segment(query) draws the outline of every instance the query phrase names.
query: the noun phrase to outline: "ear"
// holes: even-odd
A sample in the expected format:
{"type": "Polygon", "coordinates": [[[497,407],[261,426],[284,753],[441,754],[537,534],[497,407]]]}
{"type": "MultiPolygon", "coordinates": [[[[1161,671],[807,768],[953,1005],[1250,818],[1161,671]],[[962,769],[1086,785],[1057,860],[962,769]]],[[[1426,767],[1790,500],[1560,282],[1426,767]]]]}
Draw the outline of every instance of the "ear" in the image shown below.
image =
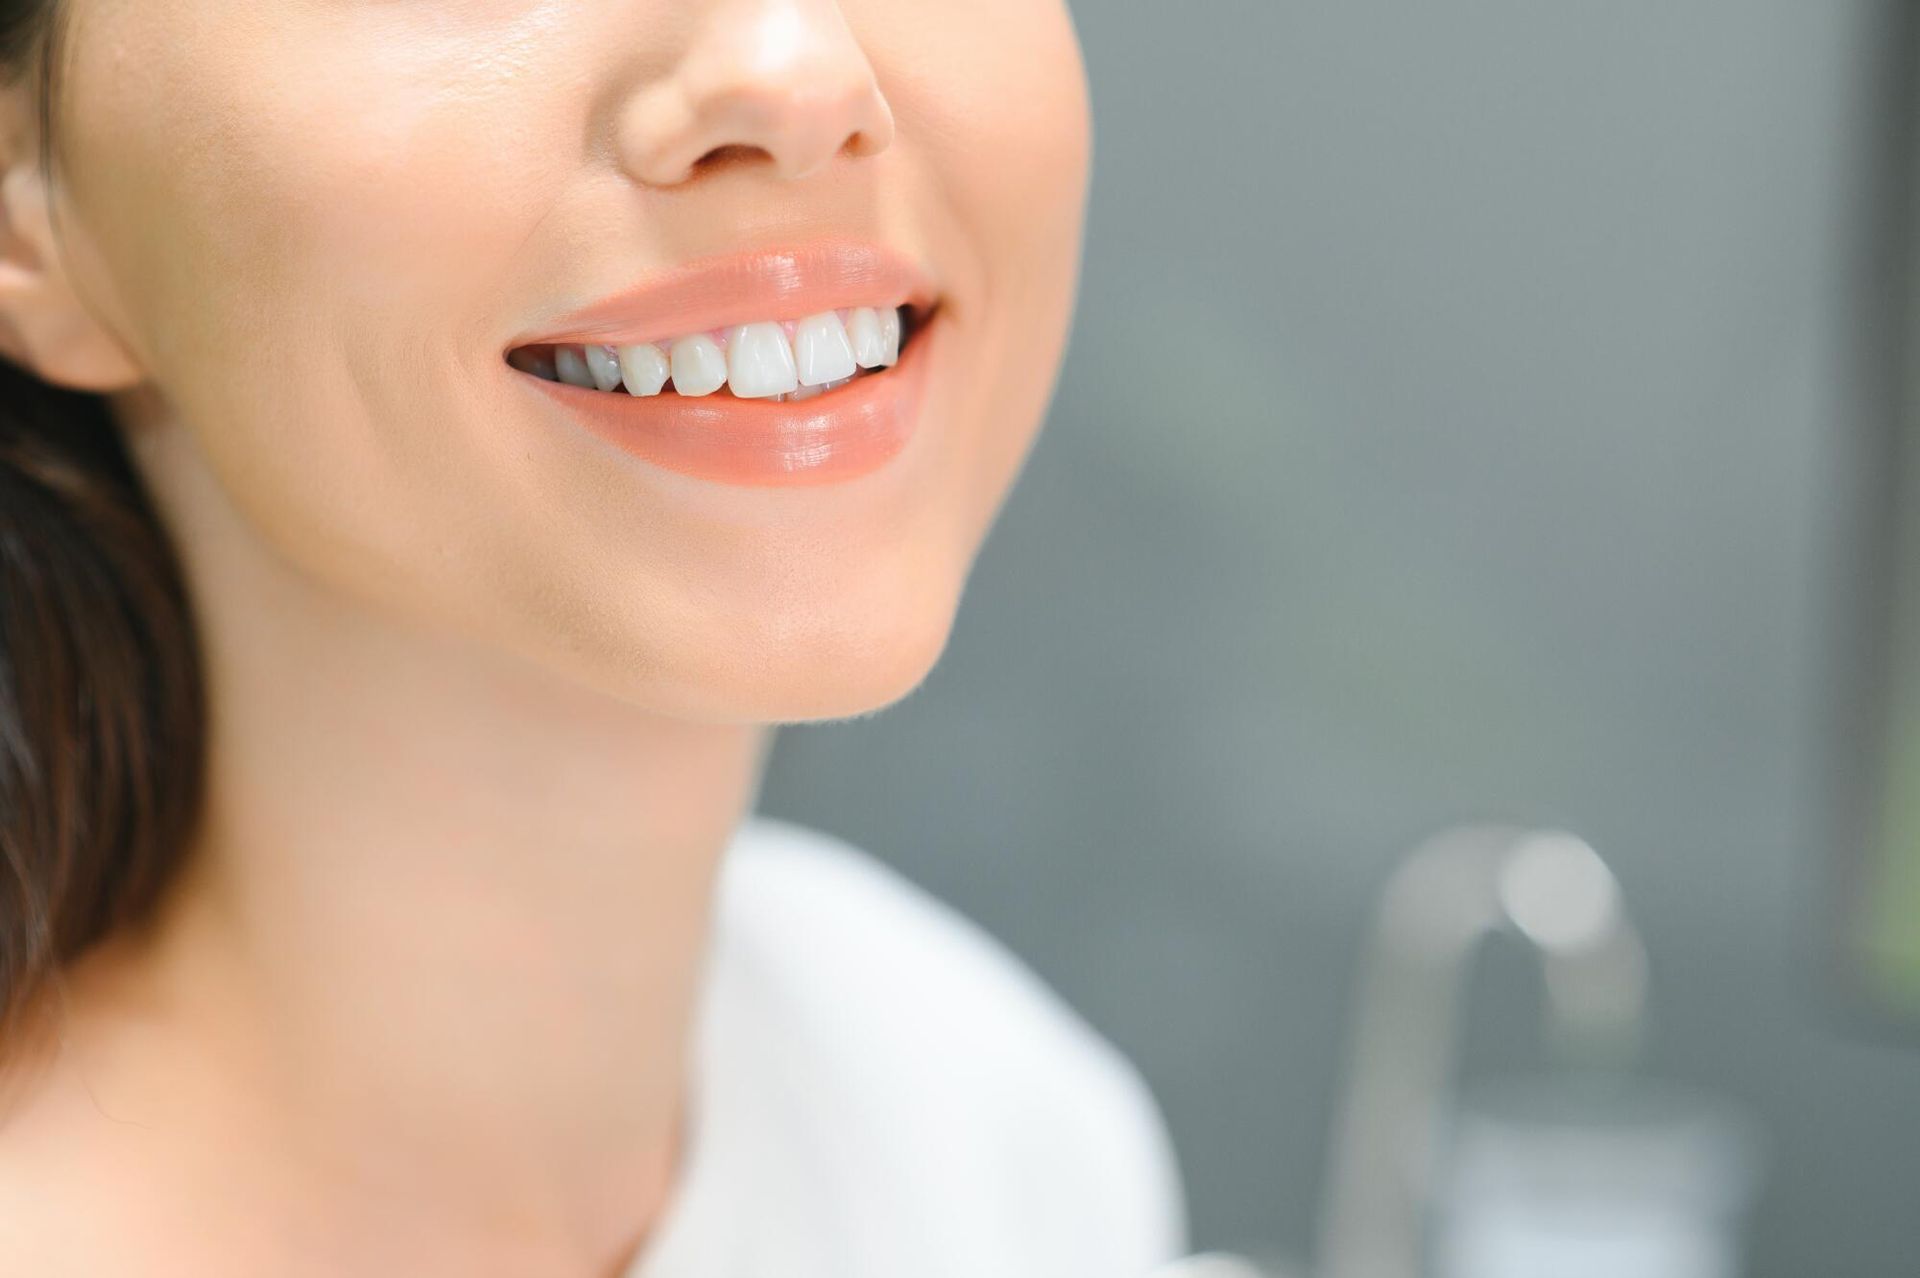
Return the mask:
{"type": "MultiPolygon", "coordinates": [[[[49,382],[77,390],[104,392],[124,389],[143,380],[144,372],[73,287],[61,244],[53,235],[50,188],[38,160],[35,107],[23,84],[0,93],[0,354],[49,382]]],[[[63,222],[62,232],[69,237],[74,227],[63,222]]]]}

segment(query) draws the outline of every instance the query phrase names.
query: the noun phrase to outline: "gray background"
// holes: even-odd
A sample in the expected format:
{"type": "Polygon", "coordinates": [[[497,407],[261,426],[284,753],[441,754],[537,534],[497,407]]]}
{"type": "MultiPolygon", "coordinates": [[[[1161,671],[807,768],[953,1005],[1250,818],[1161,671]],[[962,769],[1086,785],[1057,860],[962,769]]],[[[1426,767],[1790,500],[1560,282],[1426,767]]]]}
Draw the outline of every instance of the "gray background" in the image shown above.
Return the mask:
{"type": "MultiPolygon", "coordinates": [[[[1901,222],[1908,23],[1899,0],[1397,4],[1208,0],[1076,7],[1094,85],[1098,153],[1082,308],[1053,417],[978,564],[947,656],[920,691],[876,719],[783,730],[761,807],[848,836],[961,908],[1010,945],[1137,1061],[1162,1101],[1185,1168],[1198,1244],[1309,1252],[1364,921],[1393,860],[1442,824],[1489,815],[1576,829],[1614,862],[1649,944],[1657,1009],[1652,1067],[1751,1105],[1774,1142],[1767,1191],[1750,1229],[1755,1276],[1884,1276],[1920,1273],[1920,1053],[1836,1015],[1820,977],[1820,926],[1830,889],[1832,668],[1844,661],[1848,529],[1863,434],[1885,410],[1893,349],[1877,300],[1901,222]]],[[[1532,1063],[1531,989],[1517,957],[1492,951],[1472,1010],[1468,1076],[1532,1063]]]]}

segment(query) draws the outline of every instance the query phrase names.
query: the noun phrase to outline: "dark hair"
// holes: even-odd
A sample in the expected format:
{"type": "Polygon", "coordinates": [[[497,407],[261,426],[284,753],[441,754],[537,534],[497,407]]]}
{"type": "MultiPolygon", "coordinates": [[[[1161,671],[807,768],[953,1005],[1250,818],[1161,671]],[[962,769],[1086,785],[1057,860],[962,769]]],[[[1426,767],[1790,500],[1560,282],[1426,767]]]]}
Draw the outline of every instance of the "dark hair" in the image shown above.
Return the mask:
{"type": "MultiPolygon", "coordinates": [[[[60,984],[60,966],[114,929],[147,918],[184,852],[201,800],[205,714],[198,648],[176,552],[133,466],[104,397],[53,385],[0,358],[0,1058],[14,1052],[60,984]]],[[[0,74],[9,88],[31,87],[39,105],[39,152],[42,169],[52,183],[54,77],[64,23],[62,0],[0,0],[0,74]]]]}

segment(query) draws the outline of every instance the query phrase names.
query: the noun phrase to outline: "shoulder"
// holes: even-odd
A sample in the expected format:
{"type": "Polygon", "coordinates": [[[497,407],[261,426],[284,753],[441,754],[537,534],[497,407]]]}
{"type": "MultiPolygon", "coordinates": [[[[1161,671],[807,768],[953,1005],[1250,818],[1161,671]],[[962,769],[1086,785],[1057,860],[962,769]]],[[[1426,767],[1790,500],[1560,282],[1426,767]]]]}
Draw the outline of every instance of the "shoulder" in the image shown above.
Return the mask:
{"type": "Polygon", "coordinates": [[[1175,1153],[1157,1102],[1134,1064],[1017,956],[974,921],[870,854],[837,836],[786,821],[755,815],[743,826],[722,872],[719,924],[759,975],[755,983],[777,988],[789,1040],[830,1055],[855,1073],[865,1104],[897,1105],[902,1118],[947,1154],[972,1149],[1025,1187],[1046,1186],[1048,1227],[1071,1231],[1079,1217],[1098,1220],[1114,1263],[1139,1270],[1186,1250],[1186,1206],[1175,1153]]]}

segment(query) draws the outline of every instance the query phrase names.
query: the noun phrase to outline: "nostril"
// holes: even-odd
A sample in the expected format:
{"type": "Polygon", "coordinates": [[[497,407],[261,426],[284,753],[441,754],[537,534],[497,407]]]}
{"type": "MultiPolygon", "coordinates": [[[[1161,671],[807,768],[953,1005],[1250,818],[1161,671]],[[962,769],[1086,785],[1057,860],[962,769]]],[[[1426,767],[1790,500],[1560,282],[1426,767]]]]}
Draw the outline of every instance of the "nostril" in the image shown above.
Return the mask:
{"type": "Polygon", "coordinates": [[[693,174],[708,173],[748,163],[765,163],[773,158],[767,150],[760,146],[730,143],[713,148],[694,161],[691,168],[693,174]]]}

